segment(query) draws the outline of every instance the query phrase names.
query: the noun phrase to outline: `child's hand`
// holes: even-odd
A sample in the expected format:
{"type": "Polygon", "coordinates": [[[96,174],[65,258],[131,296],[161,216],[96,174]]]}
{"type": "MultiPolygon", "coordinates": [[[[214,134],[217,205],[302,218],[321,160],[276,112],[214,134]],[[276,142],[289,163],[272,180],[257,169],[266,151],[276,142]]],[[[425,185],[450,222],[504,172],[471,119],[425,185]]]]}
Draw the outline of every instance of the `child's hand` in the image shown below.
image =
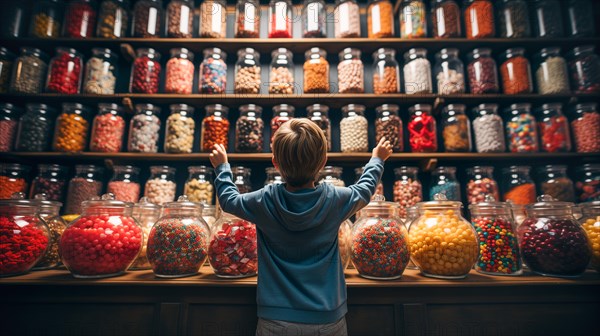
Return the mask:
{"type": "Polygon", "coordinates": [[[377,145],[373,150],[372,153],[372,157],[377,157],[384,161],[388,159],[392,153],[393,152],[392,147],[392,146],[389,141],[384,138],[386,137],[382,137],[377,145]]]}
{"type": "Polygon", "coordinates": [[[210,161],[214,168],[216,168],[220,165],[228,162],[226,149],[225,148],[222,144],[215,144],[212,152],[209,156],[210,161]]]}

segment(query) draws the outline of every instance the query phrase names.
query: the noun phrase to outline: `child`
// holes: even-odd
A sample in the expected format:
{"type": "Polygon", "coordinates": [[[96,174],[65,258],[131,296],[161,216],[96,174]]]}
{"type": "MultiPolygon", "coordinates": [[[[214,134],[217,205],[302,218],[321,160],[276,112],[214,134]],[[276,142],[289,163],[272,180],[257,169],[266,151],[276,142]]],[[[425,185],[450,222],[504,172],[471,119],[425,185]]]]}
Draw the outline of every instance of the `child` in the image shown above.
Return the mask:
{"type": "Polygon", "coordinates": [[[346,287],[338,247],[338,230],[342,222],[368,204],[382,175],[384,162],[392,153],[390,142],[382,139],[373,150],[372,157],[358,182],[347,188],[336,187],[327,183],[317,185],[316,180],[327,159],[327,141],[322,130],[308,119],[292,119],[282,125],[275,134],[272,145],[274,166],[279,170],[285,183],[269,185],[255,192],[240,194],[233,181],[225,147],[217,143],[209,158],[216,171],[215,187],[222,210],[256,224],[257,230],[259,270],[257,292],[258,318],[257,335],[346,335],[346,287]]]}

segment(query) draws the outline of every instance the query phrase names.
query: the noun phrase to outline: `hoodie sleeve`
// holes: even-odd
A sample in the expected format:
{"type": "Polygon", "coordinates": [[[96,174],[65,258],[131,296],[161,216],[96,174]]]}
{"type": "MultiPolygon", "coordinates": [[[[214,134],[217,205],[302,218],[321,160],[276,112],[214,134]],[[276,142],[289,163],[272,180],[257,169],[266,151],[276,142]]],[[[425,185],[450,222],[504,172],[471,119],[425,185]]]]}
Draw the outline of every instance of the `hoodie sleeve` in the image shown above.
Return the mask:
{"type": "Polygon", "coordinates": [[[370,201],[382,176],[384,168],[384,161],[378,158],[372,158],[365,167],[362,175],[356,183],[346,188],[336,188],[340,193],[340,208],[343,209],[342,214],[344,219],[347,219],[359,210],[366,206],[370,201]]]}
{"type": "Polygon", "coordinates": [[[226,212],[256,224],[257,212],[260,206],[263,193],[263,189],[248,193],[240,194],[238,189],[233,182],[233,177],[229,163],[225,163],[218,166],[215,170],[216,174],[215,187],[220,206],[226,212]]]}

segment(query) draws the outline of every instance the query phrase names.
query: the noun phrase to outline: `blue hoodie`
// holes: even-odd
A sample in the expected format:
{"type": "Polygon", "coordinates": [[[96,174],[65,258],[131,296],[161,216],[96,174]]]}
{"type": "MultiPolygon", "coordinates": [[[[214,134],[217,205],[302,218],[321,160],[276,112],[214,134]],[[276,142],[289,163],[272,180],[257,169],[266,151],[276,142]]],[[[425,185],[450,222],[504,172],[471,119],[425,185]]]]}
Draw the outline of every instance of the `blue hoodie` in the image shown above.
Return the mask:
{"type": "Polygon", "coordinates": [[[383,160],[373,157],[366,166],[362,175],[357,183],[349,187],[335,187],[329,183],[320,184],[316,188],[304,189],[293,192],[287,191],[284,184],[269,185],[255,192],[240,194],[232,179],[230,165],[226,163],[217,167],[215,185],[220,204],[223,210],[256,224],[257,230],[258,258],[258,279],[257,294],[258,316],[265,319],[314,324],[334,323],[347,313],[345,281],[338,248],[338,231],[341,223],[369,203],[383,172],[383,160]]]}

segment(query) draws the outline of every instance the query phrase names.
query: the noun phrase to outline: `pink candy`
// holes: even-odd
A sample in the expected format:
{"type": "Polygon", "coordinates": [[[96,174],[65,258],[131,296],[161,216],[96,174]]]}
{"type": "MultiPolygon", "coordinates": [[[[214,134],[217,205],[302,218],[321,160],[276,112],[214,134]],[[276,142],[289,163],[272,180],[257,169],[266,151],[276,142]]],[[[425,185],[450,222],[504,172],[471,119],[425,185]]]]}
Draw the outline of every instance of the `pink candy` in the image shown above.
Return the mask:
{"type": "Polygon", "coordinates": [[[94,152],[120,152],[122,149],[122,145],[125,128],[125,121],[121,116],[108,114],[97,115],[94,121],[90,146],[90,150],[94,152]]]}
{"type": "Polygon", "coordinates": [[[133,182],[115,181],[111,181],[108,185],[107,192],[115,194],[115,199],[120,201],[131,202],[135,202],[139,199],[140,191],[140,184],[133,182]]]}
{"type": "Polygon", "coordinates": [[[167,93],[184,94],[191,94],[193,85],[194,73],[194,64],[190,60],[182,58],[172,58],[167,62],[166,69],[166,77],[165,90],[167,93]]]}

